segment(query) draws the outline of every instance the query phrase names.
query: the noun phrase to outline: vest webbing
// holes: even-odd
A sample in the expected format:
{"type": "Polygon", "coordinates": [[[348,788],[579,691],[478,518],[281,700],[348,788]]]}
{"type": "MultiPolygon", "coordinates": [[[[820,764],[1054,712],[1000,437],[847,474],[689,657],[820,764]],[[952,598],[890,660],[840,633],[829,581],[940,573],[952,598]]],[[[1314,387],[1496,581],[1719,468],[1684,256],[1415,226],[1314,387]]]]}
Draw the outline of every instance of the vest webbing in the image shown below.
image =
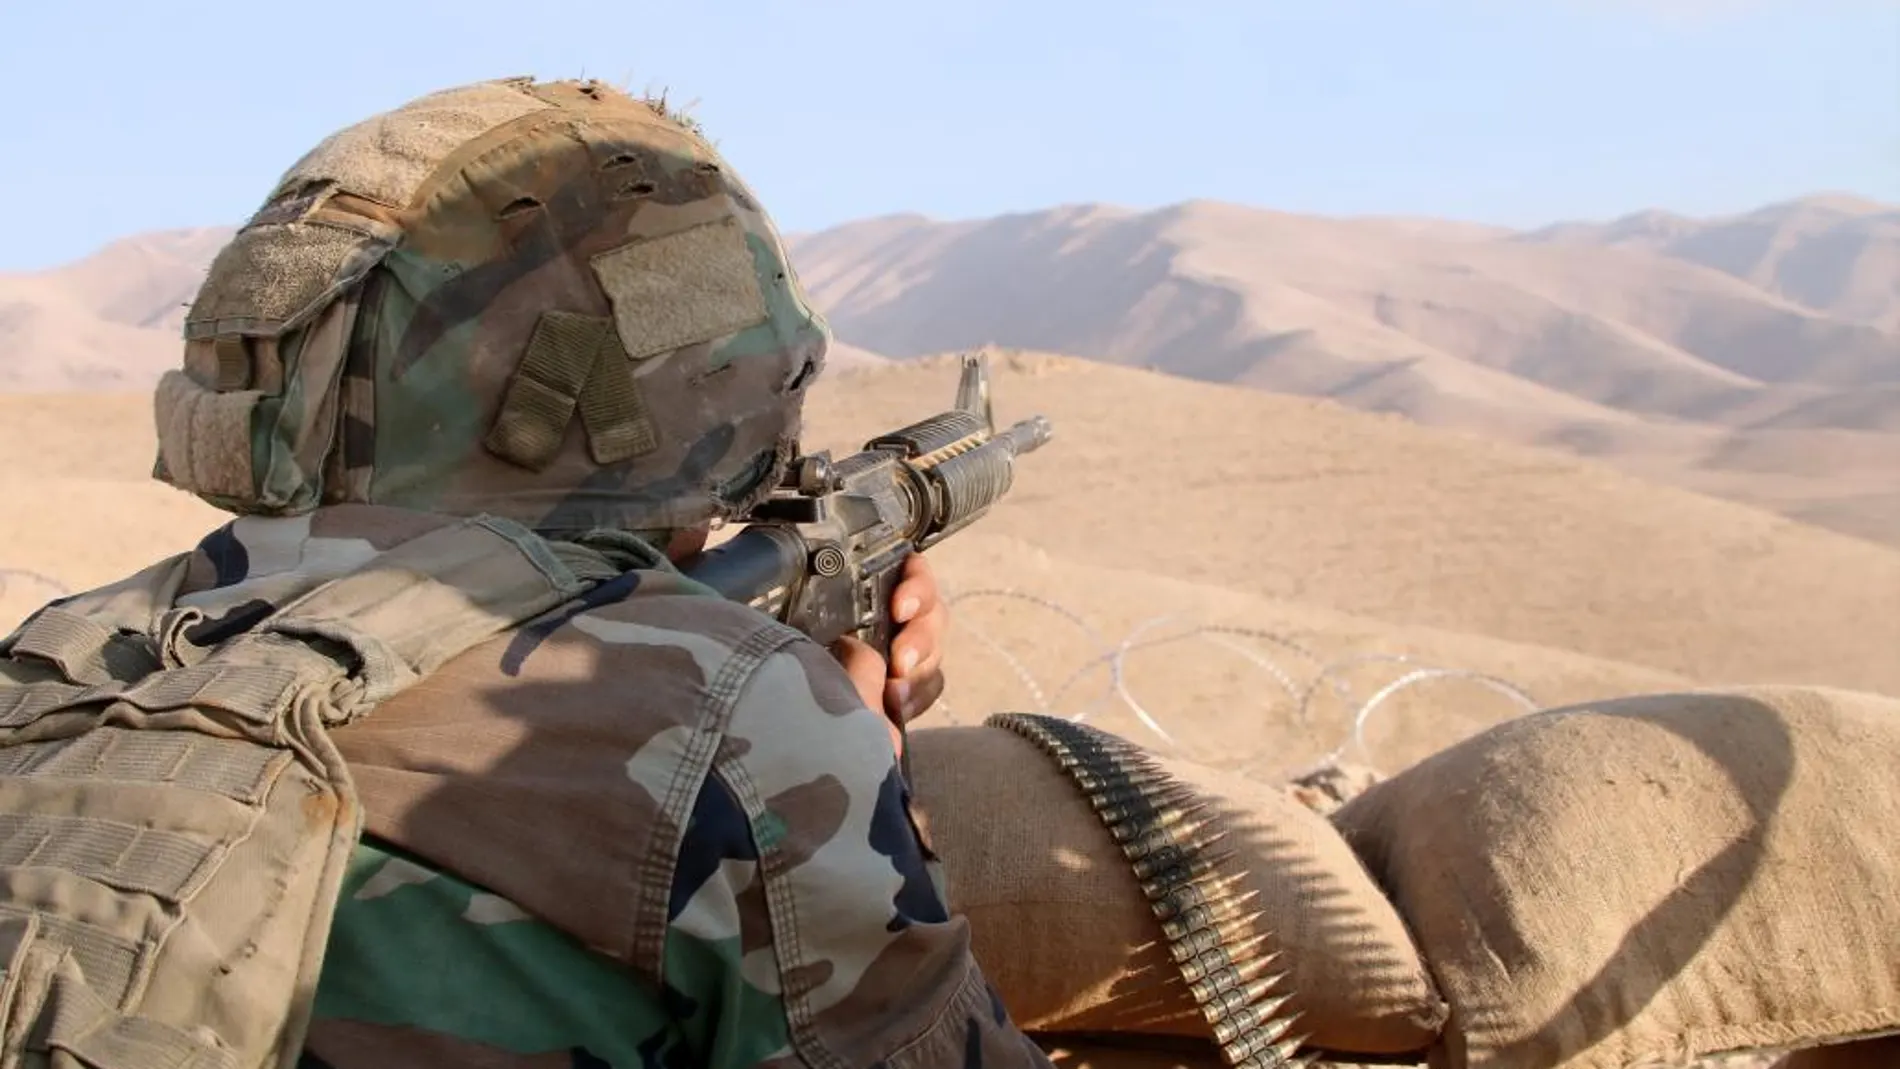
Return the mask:
{"type": "Polygon", "coordinates": [[[354,786],[328,731],[363,715],[472,646],[566,602],[613,569],[554,548],[517,524],[486,517],[452,523],[413,539],[290,601],[248,631],[206,648],[187,637],[204,612],[175,605],[189,557],[173,557],[120,582],[41,609],[0,646],[0,1069],[35,1066],[105,1069],[291,1069],[299,1057],[340,884],[363,822],[354,786]]]}

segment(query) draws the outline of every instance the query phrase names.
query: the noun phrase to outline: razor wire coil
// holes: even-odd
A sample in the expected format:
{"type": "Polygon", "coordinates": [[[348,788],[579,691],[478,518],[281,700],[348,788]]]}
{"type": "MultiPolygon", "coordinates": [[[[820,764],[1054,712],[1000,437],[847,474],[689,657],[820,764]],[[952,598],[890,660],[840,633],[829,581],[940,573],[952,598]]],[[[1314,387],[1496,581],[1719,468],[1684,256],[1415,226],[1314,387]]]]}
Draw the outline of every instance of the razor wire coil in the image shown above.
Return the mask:
{"type": "Polygon", "coordinates": [[[1170,746],[1180,745],[1154,710],[1137,695],[1128,680],[1128,663],[1131,653],[1198,638],[1238,656],[1272,681],[1292,705],[1294,723],[1303,729],[1313,725],[1316,700],[1327,693],[1348,706],[1350,727],[1345,740],[1307,767],[1278,770],[1277,778],[1292,779],[1342,763],[1356,751],[1364,764],[1375,766],[1367,730],[1376,715],[1399,694],[1427,682],[1446,680],[1468,683],[1490,691],[1532,713],[1541,706],[1525,689],[1500,677],[1472,670],[1427,664],[1403,654],[1355,653],[1327,659],[1291,637],[1268,629],[1231,624],[1196,622],[1177,613],[1161,614],[1139,621],[1118,640],[1111,640],[1095,624],[1058,600],[1014,587],[976,587],[956,591],[940,579],[948,607],[977,599],[1009,600],[1038,607],[1073,624],[1097,650],[1049,693],[1023,659],[987,630],[959,617],[956,629],[998,657],[1022,684],[1037,712],[1081,723],[1100,713],[1107,703],[1118,700],[1145,729],[1170,746]],[[1345,674],[1373,663],[1406,667],[1402,674],[1358,701],[1345,674]],[[1109,687],[1075,712],[1059,713],[1056,706],[1083,680],[1106,665],[1109,687]],[[1306,684],[1282,662],[1287,654],[1305,661],[1310,671],[1306,684]],[[1284,654],[1279,660],[1242,640],[1276,648],[1284,654]],[[1179,629],[1156,637],[1147,637],[1173,622],[1179,629]]]}
{"type": "MultiPolygon", "coordinates": [[[[957,629],[1002,661],[1027,693],[1036,711],[1082,723],[1099,714],[1112,702],[1119,702],[1145,729],[1170,746],[1180,745],[1156,713],[1127,682],[1130,654],[1196,639],[1224,649],[1262,673],[1291,704],[1294,724],[1302,729],[1313,725],[1315,702],[1328,694],[1351,709],[1349,732],[1340,744],[1303,769],[1279,769],[1280,775],[1289,779],[1340,764],[1356,751],[1366,765],[1374,765],[1367,730],[1375,715],[1399,694],[1421,684],[1441,680],[1459,681],[1492,691],[1530,712],[1540,705],[1527,691],[1507,680],[1483,672],[1426,664],[1403,654],[1357,653],[1327,659],[1289,636],[1267,629],[1233,624],[1198,622],[1177,613],[1158,614],[1138,622],[1118,639],[1112,639],[1084,615],[1050,597],[1015,587],[975,587],[958,590],[940,579],[948,607],[979,599],[1004,600],[1037,607],[1072,624],[1086,639],[1095,652],[1049,692],[1023,658],[988,630],[961,620],[957,629]],[[1357,702],[1346,672],[1371,664],[1404,666],[1406,671],[1357,702]],[[1056,707],[1093,673],[1107,667],[1108,686],[1073,713],[1059,714],[1056,707]],[[1283,663],[1287,657],[1299,658],[1310,670],[1305,683],[1283,663]],[[1282,656],[1277,659],[1257,647],[1274,647],[1282,656]],[[1172,623],[1176,630],[1154,634],[1172,623]]],[[[29,569],[0,567],[0,597],[22,584],[45,589],[56,597],[70,594],[70,588],[55,577],[29,569]]]]}

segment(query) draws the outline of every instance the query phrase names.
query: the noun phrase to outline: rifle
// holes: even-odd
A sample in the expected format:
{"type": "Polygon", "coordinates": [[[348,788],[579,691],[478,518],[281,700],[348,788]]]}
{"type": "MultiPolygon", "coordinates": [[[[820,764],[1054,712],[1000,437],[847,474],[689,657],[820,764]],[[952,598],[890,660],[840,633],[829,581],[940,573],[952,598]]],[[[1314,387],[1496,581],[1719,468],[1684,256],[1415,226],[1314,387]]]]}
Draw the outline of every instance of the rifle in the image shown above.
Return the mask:
{"type": "Polygon", "coordinates": [[[826,644],[852,633],[888,657],[894,631],[889,602],[909,554],[925,551],[982,517],[1011,488],[1016,458],[1046,444],[1052,436],[1051,422],[1038,414],[998,433],[992,419],[987,360],[980,354],[965,354],[953,408],[869,440],[862,450],[834,463],[828,451],[796,457],[773,494],[744,516],[745,530],[683,564],[684,573],[732,600],[744,602],[826,644]]]}

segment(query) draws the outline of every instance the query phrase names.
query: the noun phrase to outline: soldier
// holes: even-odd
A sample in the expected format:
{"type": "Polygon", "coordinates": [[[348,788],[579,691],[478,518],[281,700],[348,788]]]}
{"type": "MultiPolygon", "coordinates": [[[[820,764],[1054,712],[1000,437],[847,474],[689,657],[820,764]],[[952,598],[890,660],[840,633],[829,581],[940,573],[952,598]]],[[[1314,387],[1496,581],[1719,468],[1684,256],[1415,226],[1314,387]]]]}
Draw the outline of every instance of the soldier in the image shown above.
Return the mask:
{"type": "Polygon", "coordinates": [[[698,1066],[1047,1065],[990,992],[910,815],[897,726],[937,697],[944,607],[920,557],[895,596],[895,668],[862,642],[828,651],[751,609],[718,598],[673,568],[778,482],[796,443],[804,392],[821,368],[829,334],[799,286],[779,236],[751,192],[689,123],[597,83],[510,80],[439,92],[336,133],[294,165],[213,265],[188,317],[185,365],[157,390],[158,477],[239,516],[198,545],[173,606],[191,611],[190,642],[208,646],[254,626],[329,577],[375,569],[395,550],[459,518],[487,515],[534,529],[554,561],[598,580],[577,600],[462,653],[334,734],[367,817],[336,906],[302,1063],[307,1069],[698,1066]]]}

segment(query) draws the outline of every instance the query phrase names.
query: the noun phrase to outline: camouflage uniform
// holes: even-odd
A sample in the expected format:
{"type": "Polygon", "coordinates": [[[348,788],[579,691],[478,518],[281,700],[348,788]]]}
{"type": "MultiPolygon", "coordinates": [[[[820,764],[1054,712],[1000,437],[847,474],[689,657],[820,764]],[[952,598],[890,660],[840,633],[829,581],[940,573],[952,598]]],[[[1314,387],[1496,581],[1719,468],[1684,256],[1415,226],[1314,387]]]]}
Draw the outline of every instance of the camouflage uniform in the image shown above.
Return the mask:
{"type": "Polygon", "coordinates": [[[214,264],[187,321],[186,363],[158,388],[159,477],[240,516],[200,543],[180,604],[204,612],[198,643],[246,629],[332,575],[375,568],[380,555],[457,516],[495,514],[536,528],[563,560],[604,553],[616,566],[580,601],[470,650],[335,734],[366,813],[366,831],[339,902],[304,1060],[311,1067],[1047,1065],[1012,1023],[970,956],[966,922],[949,916],[881,715],[864,706],[838,664],[807,638],[678,576],[655,550],[683,531],[740,514],[778,481],[796,443],[803,392],[821,367],[827,339],[762,208],[703,140],[656,109],[595,84],[507,80],[435,94],[336,134],[298,163],[214,264]]]}

